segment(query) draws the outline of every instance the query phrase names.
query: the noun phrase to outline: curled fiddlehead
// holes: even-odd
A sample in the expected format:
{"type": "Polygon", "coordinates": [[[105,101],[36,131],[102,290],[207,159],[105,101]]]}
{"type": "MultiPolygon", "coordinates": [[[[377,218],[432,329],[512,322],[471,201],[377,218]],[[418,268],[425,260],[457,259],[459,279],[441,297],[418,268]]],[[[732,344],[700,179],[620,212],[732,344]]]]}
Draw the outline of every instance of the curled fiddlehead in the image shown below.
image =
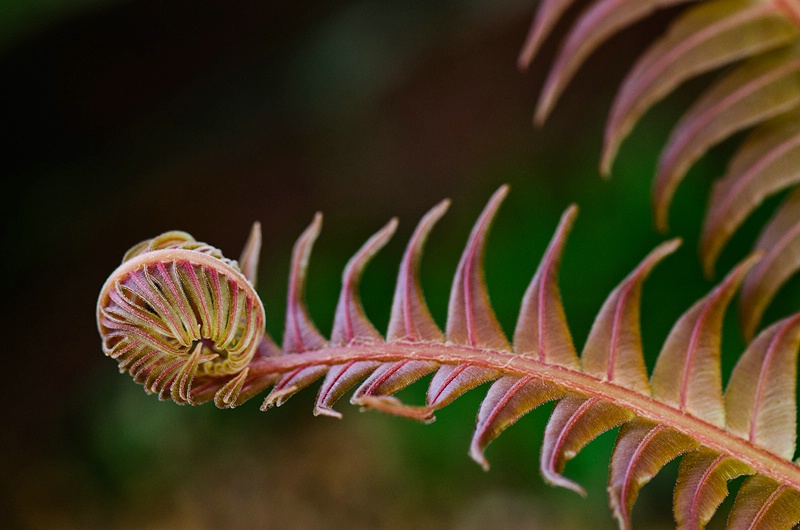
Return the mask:
{"type": "Polygon", "coordinates": [[[264,336],[264,308],[249,279],[254,279],[260,240],[260,229],[256,223],[243,255],[242,267],[235,261],[225,258],[218,249],[197,241],[186,232],[172,231],[140,243],[126,252],[122,263],[107,280],[101,291],[97,308],[98,328],[102,337],[104,353],[118,361],[121,372],[128,372],[150,392],[182,404],[194,402],[192,389],[196,379],[202,381],[206,391],[241,384],[264,336]]]}

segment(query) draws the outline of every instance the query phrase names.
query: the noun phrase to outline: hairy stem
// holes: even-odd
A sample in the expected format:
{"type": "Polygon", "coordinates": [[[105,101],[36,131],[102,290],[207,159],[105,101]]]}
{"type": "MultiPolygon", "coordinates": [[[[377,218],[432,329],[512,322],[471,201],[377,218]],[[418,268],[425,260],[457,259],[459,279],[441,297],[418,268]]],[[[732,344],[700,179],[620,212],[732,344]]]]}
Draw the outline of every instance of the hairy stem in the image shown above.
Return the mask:
{"type": "Polygon", "coordinates": [[[670,427],[691,437],[704,446],[737,459],[751,467],[757,472],[800,491],[800,467],[722,429],[645,395],[567,367],[540,362],[535,358],[513,353],[451,344],[431,343],[392,342],[388,343],[358,343],[343,347],[330,347],[309,352],[257,359],[250,364],[250,373],[254,376],[286,373],[299,368],[323,365],[329,366],[356,361],[371,361],[388,362],[406,360],[422,360],[451,365],[472,365],[498,370],[504,375],[531,376],[549,381],[566,389],[600,399],[627,409],[644,419],[670,427]]]}

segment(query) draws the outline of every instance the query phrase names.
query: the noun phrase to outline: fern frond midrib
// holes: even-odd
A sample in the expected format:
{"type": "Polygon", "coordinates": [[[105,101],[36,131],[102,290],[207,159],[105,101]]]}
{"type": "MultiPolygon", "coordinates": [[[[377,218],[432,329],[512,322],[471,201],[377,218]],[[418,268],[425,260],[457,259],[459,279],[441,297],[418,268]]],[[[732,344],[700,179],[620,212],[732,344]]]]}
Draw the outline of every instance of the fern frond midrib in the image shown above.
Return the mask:
{"type": "Polygon", "coordinates": [[[653,398],[583,372],[558,365],[545,363],[535,358],[508,351],[492,350],[449,343],[411,342],[367,342],[338,347],[328,347],[312,351],[257,359],[250,364],[250,376],[264,376],[285,374],[300,368],[315,366],[330,366],[357,361],[376,361],[384,363],[407,360],[434,361],[444,365],[472,365],[496,370],[505,376],[533,376],[552,383],[572,393],[595,397],[631,411],[639,418],[667,426],[692,438],[701,445],[736,459],[748,465],[757,472],[800,491],[800,466],[729,432],[680,410],[676,407],[653,398]]]}

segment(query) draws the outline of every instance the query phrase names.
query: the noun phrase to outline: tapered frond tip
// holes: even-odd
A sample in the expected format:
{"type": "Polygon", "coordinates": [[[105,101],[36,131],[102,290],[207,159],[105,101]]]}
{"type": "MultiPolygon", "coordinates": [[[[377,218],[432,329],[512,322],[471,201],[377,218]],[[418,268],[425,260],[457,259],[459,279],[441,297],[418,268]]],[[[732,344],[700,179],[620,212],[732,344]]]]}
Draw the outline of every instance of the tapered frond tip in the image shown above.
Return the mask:
{"type": "Polygon", "coordinates": [[[315,406],[313,410],[313,416],[325,416],[337,419],[342,419],[343,415],[339,412],[329,407],[321,406],[315,406]]]}
{"type": "Polygon", "coordinates": [[[262,412],[274,407],[278,407],[284,404],[287,398],[301,389],[295,386],[291,386],[278,391],[273,391],[263,402],[260,408],[262,412]]]}
{"type": "Polygon", "coordinates": [[[763,253],[763,258],[745,280],[740,299],[740,321],[746,337],[752,337],[760,322],[762,315],[778,291],[800,268],[800,187],[793,191],[780,206],[778,211],[763,230],[756,244],[756,248],[763,253]]]}
{"type": "Polygon", "coordinates": [[[486,458],[484,453],[479,443],[473,440],[473,441],[470,445],[469,455],[483,470],[488,472],[490,469],[490,464],[486,458]]]}
{"type": "Polygon", "coordinates": [[[517,66],[522,71],[527,70],[534,56],[535,56],[541,45],[548,36],[555,25],[567,9],[573,4],[575,0],[543,0],[531,25],[522,48],[517,59],[517,66]]]}
{"type": "Polygon", "coordinates": [[[317,211],[311,223],[298,238],[293,248],[289,277],[283,343],[283,350],[289,353],[313,350],[324,346],[327,342],[315,326],[308,312],[305,299],[305,291],[306,277],[310,256],[314,245],[321,231],[323,217],[321,213],[317,211]]]}
{"type": "Polygon", "coordinates": [[[391,341],[400,340],[423,340],[440,341],[444,339],[444,335],[432,317],[425,301],[420,282],[419,268],[424,246],[430,232],[449,207],[450,203],[449,199],[445,199],[429,211],[420,221],[409,241],[401,261],[395,291],[387,334],[387,340],[391,341]]]}
{"type": "Polygon", "coordinates": [[[483,261],[486,243],[492,223],[509,190],[509,185],[502,185],[491,197],[474,225],[456,270],[451,290],[446,327],[446,337],[451,342],[476,347],[503,350],[511,349],[497,319],[490,301],[485,279],[483,261]]]}
{"type": "Polygon", "coordinates": [[[582,486],[576,482],[569,479],[558,473],[543,473],[544,480],[553,486],[567,489],[572,491],[584,498],[588,497],[588,494],[582,486]]]}
{"type": "Polygon", "coordinates": [[[254,222],[248,238],[239,261],[240,268],[242,272],[252,285],[256,286],[258,267],[259,255],[262,243],[262,234],[260,222],[254,222]]]}
{"type": "Polygon", "coordinates": [[[318,236],[321,231],[322,226],[324,217],[322,212],[316,211],[309,226],[306,230],[314,234],[314,239],[318,236]]]}
{"type": "Polygon", "coordinates": [[[350,403],[361,406],[361,411],[374,410],[389,414],[406,418],[426,424],[432,424],[436,419],[433,409],[425,406],[410,406],[405,404],[394,396],[384,395],[365,395],[352,399],[350,403]]]}
{"type": "Polygon", "coordinates": [[[568,207],[562,215],[559,224],[535,274],[524,295],[514,334],[514,351],[524,355],[537,357],[541,360],[574,368],[580,366],[567,323],[558,283],[558,271],[568,236],[576,219],[578,208],[573,204],[568,207]]]}

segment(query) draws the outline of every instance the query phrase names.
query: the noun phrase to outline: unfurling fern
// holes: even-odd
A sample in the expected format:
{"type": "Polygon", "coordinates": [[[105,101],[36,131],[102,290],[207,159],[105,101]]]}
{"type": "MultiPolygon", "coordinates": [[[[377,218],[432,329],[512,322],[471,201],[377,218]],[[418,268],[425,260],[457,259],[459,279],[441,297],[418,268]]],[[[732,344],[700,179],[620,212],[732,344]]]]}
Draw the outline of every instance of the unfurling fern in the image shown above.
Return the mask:
{"type": "Polygon", "coordinates": [[[322,378],[313,414],[340,416],[332,407],[351,388],[358,385],[351,403],[426,422],[434,420],[434,412],[482,383],[492,383],[480,407],[469,454],[485,468],[484,448],[516,420],[545,402],[558,400],[545,432],[540,467],[546,481],[583,493],[581,487],[561,474],[567,461],[601,433],[621,425],[611,460],[609,492],[611,506],[621,528],[630,528],[630,512],[639,490],[670,460],[684,454],[675,488],[674,513],[679,528],[703,528],[728,493],[726,481],[746,474],[728,519],[729,528],[790,528],[800,522],[800,462],[795,462],[797,353],[800,340],[800,313],[764,329],[742,355],[723,394],[720,361],[721,326],[725,309],[748,271],[758,266],[756,254],[742,262],[712,292],[692,306],[673,326],[650,378],[646,372],[641,345],[639,313],[642,284],[654,266],[679,246],[677,239],[660,245],[610,294],[596,319],[579,359],[573,344],[558,289],[558,270],[566,240],[577,213],[576,206],[567,209],[524,297],[512,344],[505,337],[490,305],[483,272],[483,255],[489,227],[508,190],[504,187],[494,194],[474,227],[455,273],[444,334],[436,325],[426,305],[418,279],[424,240],[449,206],[445,200],[422,218],[402,258],[386,339],[368,321],[359,299],[358,284],[366,265],[394,234],[395,219],[369,239],[347,264],[330,340],[325,339],[311,321],[304,300],[305,277],[311,250],[322,226],[319,214],[296,243],[292,257],[283,345],[280,349],[263,333],[264,310],[253,289],[260,234],[255,226],[240,263],[225,259],[217,250],[176,231],[135,246],[105,284],[98,301],[98,323],[105,351],[151,392],[180,403],[198,404],[213,398],[218,407],[234,407],[271,386],[261,410],[282,404],[292,395],[322,378]],[[403,404],[393,394],[432,373],[425,406],[403,404]]]}
{"type": "MultiPolygon", "coordinates": [[[[765,198],[800,183],[800,1],[790,0],[595,0],[579,17],[561,47],[539,99],[535,120],[540,124],[547,118],[565,87],[588,56],[613,34],[661,9],[687,3],[698,4],[687,8],[649,49],[643,53],[620,87],[607,121],[600,171],[607,176],[621,144],[647,110],[686,80],[727,65],[739,63],[724,72],[686,112],[675,127],[661,156],[653,186],[652,199],[656,226],[663,232],[667,229],[669,207],[676,189],[692,165],[717,143],[748,127],[754,127],[731,161],[725,176],[714,185],[699,248],[706,274],[712,276],[716,260],[732,235],[765,198]]],[[[773,294],[800,266],[800,211],[792,198],[764,229],[758,248],[780,242],[780,251],[769,251],[760,267],[749,276],[740,304],[743,331],[748,338],[752,337],[773,294]]],[[[574,4],[574,0],[542,0],[519,59],[520,68],[526,68],[559,19],[574,4]]]]}

